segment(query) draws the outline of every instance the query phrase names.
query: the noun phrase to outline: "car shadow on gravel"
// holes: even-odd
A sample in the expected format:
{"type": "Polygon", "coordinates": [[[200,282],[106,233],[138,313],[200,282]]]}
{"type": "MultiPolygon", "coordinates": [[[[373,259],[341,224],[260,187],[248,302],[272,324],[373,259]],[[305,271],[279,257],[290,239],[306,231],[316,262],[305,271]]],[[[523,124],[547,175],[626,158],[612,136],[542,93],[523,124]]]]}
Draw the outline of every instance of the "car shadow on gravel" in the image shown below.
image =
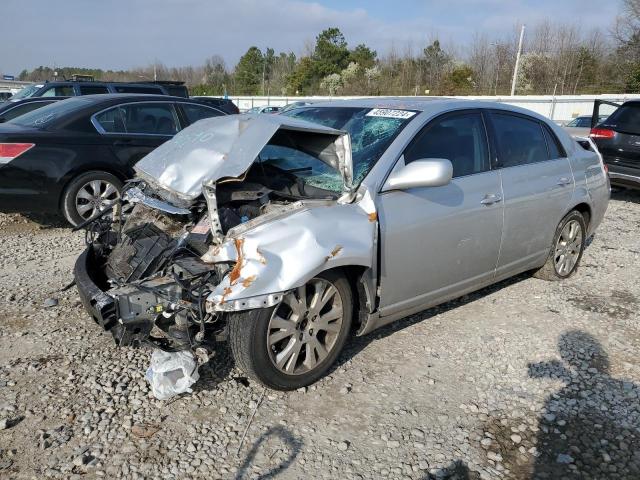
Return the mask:
{"type": "Polygon", "coordinates": [[[559,380],[566,384],[561,390],[548,396],[540,419],[536,447],[537,453],[532,470],[531,479],[599,478],[640,479],[640,387],[634,383],[614,378],[610,374],[609,358],[602,346],[594,337],[584,331],[572,330],[560,335],[558,346],[561,359],[528,365],[531,378],[559,380]]]}
{"type": "Polygon", "coordinates": [[[427,309],[418,313],[398,320],[376,330],[367,335],[359,337],[354,335],[349,339],[337,361],[327,374],[330,375],[353,358],[373,341],[382,339],[398,331],[412,326],[417,323],[426,321],[436,316],[472,302],[476,301],[486,296],[523,281],[531,278],[532,272],[526,272],[471,293],[429,309],[427,309]]]}
{"type": "Polygon", "coordinates": [[[460,460],[454,460],[449,466],[427,474],[426,476],[422,477],[422,480],[480,480],[480,475],[476,472],[471,471],[466,464],[466,463],[460,460]]]}
{"type": "Polygon", "coordinates": [[[254,443],[238,469],[235,479],[238,480],[250,477],[253,479],[267,479],[274,478],[288,468],[294,461],[300,452],[303,446],[303,441],[297,438],[287,429],[282,426],[272,426],[264,432],[254,443]],[[285,453],[279,457],[277,465],[270,468],[266,471],[257,476],[251,471],[251,467],[261,446],[273,439],[278,443],[277,450],[271,455],[274,456],[279,452],[285,453]]]}
{"type": "Polygon", "coordinates": [[[22,214],[22,216],[34,223],[35,223],[42,229],[67,228],[71,228],[71,226],[62,216],[54,215],[49,215],[30,213],[25,213],[27,214],[22,214]]]}

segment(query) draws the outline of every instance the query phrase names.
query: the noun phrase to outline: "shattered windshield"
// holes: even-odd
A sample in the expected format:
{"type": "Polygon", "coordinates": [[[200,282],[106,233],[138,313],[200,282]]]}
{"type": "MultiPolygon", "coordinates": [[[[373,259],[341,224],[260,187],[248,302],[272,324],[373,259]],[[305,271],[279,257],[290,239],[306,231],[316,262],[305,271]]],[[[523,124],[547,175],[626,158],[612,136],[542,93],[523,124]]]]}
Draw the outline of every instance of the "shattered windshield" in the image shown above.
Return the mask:
{"type": "MultiPolygon", "coordinates": [[[[354,178],[353,182],[355,186],[359,185],[398,134],[415,115],[417,111],[376,108],[344,107],[311,107],[300,108],[285,112],[286,115],[348,132],[351,139],[354,178]]],[[[271,161],[291,172],[298,171],[297,175],[304,179],[304,183],[338,193],[342,187],[342,179],[340,173],[314,158],[297,152],[296,155],[271,161]]],[[[264,161],[263,153],[269,153],[267,145],[260,158],[264,161]]]]}
{"type": "Polygon", "coordinates": [[[311,155],[300,150],[286,146],[268,144],[264,147],[259,156],[259,161],[264,165],[275,167],[292,175],[298,179],[301,187],[308,185],[335,193],[340,193],[343,188],[343,183],[342,176],[333,168],[311,155]]]}

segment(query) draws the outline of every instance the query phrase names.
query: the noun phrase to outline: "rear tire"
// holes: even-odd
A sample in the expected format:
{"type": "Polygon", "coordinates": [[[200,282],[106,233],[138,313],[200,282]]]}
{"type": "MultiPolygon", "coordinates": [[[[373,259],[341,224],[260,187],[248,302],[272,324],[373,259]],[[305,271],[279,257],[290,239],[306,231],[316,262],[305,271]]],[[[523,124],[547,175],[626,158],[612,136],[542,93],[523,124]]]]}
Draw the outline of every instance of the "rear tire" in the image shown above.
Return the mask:
{"type": "Polygon", "coordinates": [[[586,239],[586,223],[582,214],[575,209],[566,215],[561,221],[557,227],[547,260],[543,266],[534,273],[534,277],[550,281],[555,281],[562,280],[571,276],[576,272],[584,251],[586,239]]]}
{"type": "Polygon", "coordinates": [[[95,215],[100,211],[108,207],[111,203],[119,198],[123,183],[115,175],[102,171],[91,171],[82,174],[72,180],[65,189],[62,200],[62,212],[67,221],[73,226],[77,226],[95,215]]]}
{"type": "Polygon", "coordinates": [[[228,320],[230,346],[236,365],[248,375],[269,388],[280,390],[292,390],[310,385],[325,375],[340,354],[350,332],[353,309],[351,289],[346,277],[334,272],[324,272],[311,280],[303,287],[287,294],[281,304],[274,307],[231,313],[228,320]],[[318,299],[327,301],[320,307],[314,307],[324,302],[314,303],[318,299]]]}

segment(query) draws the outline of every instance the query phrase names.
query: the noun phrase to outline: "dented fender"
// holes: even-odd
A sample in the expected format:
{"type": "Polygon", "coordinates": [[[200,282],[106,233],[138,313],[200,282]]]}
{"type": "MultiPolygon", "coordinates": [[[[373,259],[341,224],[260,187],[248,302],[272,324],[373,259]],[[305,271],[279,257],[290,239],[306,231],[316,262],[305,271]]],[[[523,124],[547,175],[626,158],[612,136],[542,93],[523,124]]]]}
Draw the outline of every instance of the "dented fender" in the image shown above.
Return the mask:
{"type": "Polygon", "coordinates": [[[235,264],[207,298],[206,307],[208,311],[232,311],[266,307],[279,303],[284,293],[302,285],[321,272],[333,268],[344,266],[361,266],[370,268],[374,266],[376,250],[377,215],[369,192],[365,191],[352,203],[333,203],[326,205],[309,206],[236,235],[231,231],[221,245],[212,247],[201,259],[208,263],[230,262],[235,264]]]}

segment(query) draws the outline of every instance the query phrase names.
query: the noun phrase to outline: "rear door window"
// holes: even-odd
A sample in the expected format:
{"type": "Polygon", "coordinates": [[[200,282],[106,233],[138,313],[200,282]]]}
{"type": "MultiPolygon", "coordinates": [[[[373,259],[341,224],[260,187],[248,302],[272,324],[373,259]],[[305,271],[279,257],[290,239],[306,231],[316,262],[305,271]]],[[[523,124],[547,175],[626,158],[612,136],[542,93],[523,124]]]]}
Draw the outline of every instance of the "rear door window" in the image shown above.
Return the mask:
{"type": "Polygon", "coordinates": [[[103,85],[80,85],[79,87],[80,91],[80,95],[106,94],[109,93],[108,88],[103,85]]]}
{"type": "Polygon", "coordinates": [[[177,115],[174,106],[170,103],[134,103],[136,104],[121,105],[102,112],[98,114],[94,117],[94,123],[98,129],[104,133],[117,133],[132,134],[155,135],[166,135],[171,136],[177,133],[179,124],[177,120],[177,115]]]}
{"type": "Polygon", "coordinates": [[[499,151],[499,166],[503,168],[530,164],[549,160],[549,154],[547,150],[547,145],[540,122],[532,118],[516,115],[495,112],[491,115],[499,151]]]}
{"type": "Polygon", "coordinates": [[[60,96],[75,96],[73,85],[64,85],[62,86],[53,86],[44,91],[41,96],[45,97],[60,96]]]}
{"type": "Polygon", "coordinates": [[[468,112],[448,115],[440,119],[436,119],[429,124],[419,133],[404,153],[405,164],[420,159],[438,158],[450,160],[453,166],[453,177],[460,177],[482,172],[489,170],[489,156],[486,132],[482,116],[479,112],[468,112]]]}

